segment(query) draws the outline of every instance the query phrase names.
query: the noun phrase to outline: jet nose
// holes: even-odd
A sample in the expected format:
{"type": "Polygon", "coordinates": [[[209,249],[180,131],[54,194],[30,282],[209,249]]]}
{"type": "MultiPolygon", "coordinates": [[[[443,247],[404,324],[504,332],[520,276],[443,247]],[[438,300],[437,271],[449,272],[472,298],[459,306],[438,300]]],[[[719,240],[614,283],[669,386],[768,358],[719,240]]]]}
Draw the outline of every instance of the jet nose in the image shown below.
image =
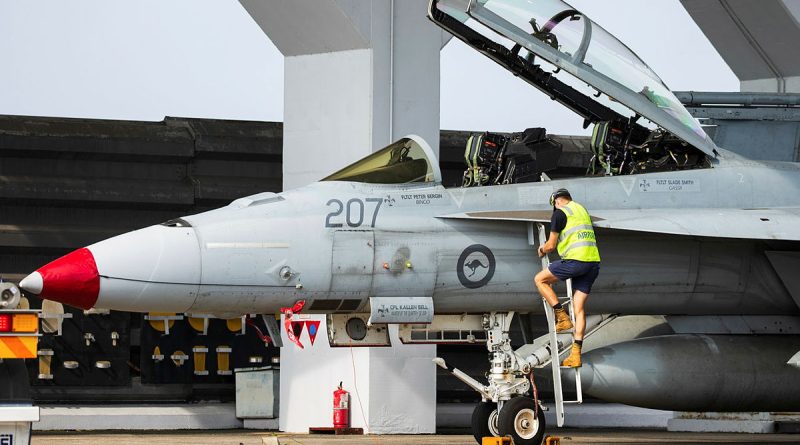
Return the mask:
{"type": "Polygon", "coordinates": [[[25,278],[20,284],[23,289],[44,299],[52,300],[83,309],[95,308],[139,312],[182,312],[188,310],[196,299],[201,275],[201,255],[196,231],[188,226],[159,226],[149,227],[112,238],[75,251],[44,266],[25,278]]]}
{"type": "Polygon", "coordinates": [[[179,226],[156,225],[124,234],[95,244],[88,247],[95,258],[100,277],[100,292],[94,308],[139,312],[182,312],[188,310],[196,299],[201,275],[201,255],[198,238],[194,228],[185,223],[179,226]]]}
{"type": "Polygon", "coordinates": [[[86,248],[82,248],[58,259],[40,268],[23,279],[20,283],[21,288],[42,298],[59,302],[84,309],[89,309],[94,306],[98,298],[100,287],[100,278],[93,254],[86,248]]]}

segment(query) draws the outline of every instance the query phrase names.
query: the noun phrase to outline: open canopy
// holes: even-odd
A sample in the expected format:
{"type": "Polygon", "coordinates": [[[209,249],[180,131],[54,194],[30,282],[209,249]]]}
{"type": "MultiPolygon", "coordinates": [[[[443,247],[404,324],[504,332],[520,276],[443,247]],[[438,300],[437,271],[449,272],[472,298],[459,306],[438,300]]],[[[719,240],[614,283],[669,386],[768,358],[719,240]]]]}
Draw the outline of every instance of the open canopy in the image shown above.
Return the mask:
{"type": "Polygon", "coordinates": [[[413,135],[404,138],[348,166],[325,178],[321,181],[345,181],[380,184],[400,184],[441,182],[441,173],[432,150],[422,138],[413,135]]]}
{"type": "Polygon", "coordinates": [[[561,0],[431,0],[430,15],[431,19],[477,49],[591,121],[596,122],[621,117],[628,118],[642,116],[709,155],[717,156],[717,148],[699,124],[688,112],[658,76],[630,49],[601,27],[561,0]],[[552,66],[554,71],[544,71],[536,62],[538,56],[552,66]]]}

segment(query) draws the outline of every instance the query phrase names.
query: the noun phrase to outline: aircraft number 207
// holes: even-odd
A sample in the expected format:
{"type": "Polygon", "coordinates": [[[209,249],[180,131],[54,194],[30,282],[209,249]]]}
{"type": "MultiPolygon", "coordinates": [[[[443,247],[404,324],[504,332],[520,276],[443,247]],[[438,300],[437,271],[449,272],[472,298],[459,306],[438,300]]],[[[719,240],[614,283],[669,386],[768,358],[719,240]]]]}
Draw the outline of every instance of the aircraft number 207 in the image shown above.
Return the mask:
{"type": "Polygon", "coordinates": [[[345,223],[350,228],[360,227],[364,224],[366,207],[374,205],[369,226],[374,228],[379,210],[383,202],[383,198],[364,198],[366,199],[353,198],[344,203],[340,200],[336,199],[330,199],[325,206],[332,207],[332,211],[326,215],[325,224],[325,228],[339,228],[344,226],[345,223]]]}

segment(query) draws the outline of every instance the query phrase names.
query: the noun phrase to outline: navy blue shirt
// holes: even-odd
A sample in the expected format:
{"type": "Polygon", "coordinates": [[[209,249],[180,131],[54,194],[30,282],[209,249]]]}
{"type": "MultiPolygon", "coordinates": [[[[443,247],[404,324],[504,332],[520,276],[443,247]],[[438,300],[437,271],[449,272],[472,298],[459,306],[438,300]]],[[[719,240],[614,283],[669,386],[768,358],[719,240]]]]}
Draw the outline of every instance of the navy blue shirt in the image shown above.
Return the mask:
{"type": "Polygon", "coordinates": [[[553,232],[559,233],[565,229],[567,222],[567,217],[563,210],[559,209],[555,209],[551,217],[551,227],[550,231],[553,232]]]}

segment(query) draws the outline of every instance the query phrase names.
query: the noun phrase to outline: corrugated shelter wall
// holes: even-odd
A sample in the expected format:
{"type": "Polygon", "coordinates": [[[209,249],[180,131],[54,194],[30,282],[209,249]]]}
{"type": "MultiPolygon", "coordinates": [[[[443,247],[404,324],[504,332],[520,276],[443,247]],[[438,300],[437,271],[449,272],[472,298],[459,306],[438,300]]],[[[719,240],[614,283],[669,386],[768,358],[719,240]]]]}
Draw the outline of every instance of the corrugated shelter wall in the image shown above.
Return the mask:
{"type": "Polygon", "coordinates": [[[128,231],[164,221],[179,215],[190,214],[225,205],[235,198],[264,191],[279,191],[281,186],[282,123],[167,118],[160,122],[138,122],[10,116],[0,116],[0,277],[14,280],[67,251],[128,231]]]}

